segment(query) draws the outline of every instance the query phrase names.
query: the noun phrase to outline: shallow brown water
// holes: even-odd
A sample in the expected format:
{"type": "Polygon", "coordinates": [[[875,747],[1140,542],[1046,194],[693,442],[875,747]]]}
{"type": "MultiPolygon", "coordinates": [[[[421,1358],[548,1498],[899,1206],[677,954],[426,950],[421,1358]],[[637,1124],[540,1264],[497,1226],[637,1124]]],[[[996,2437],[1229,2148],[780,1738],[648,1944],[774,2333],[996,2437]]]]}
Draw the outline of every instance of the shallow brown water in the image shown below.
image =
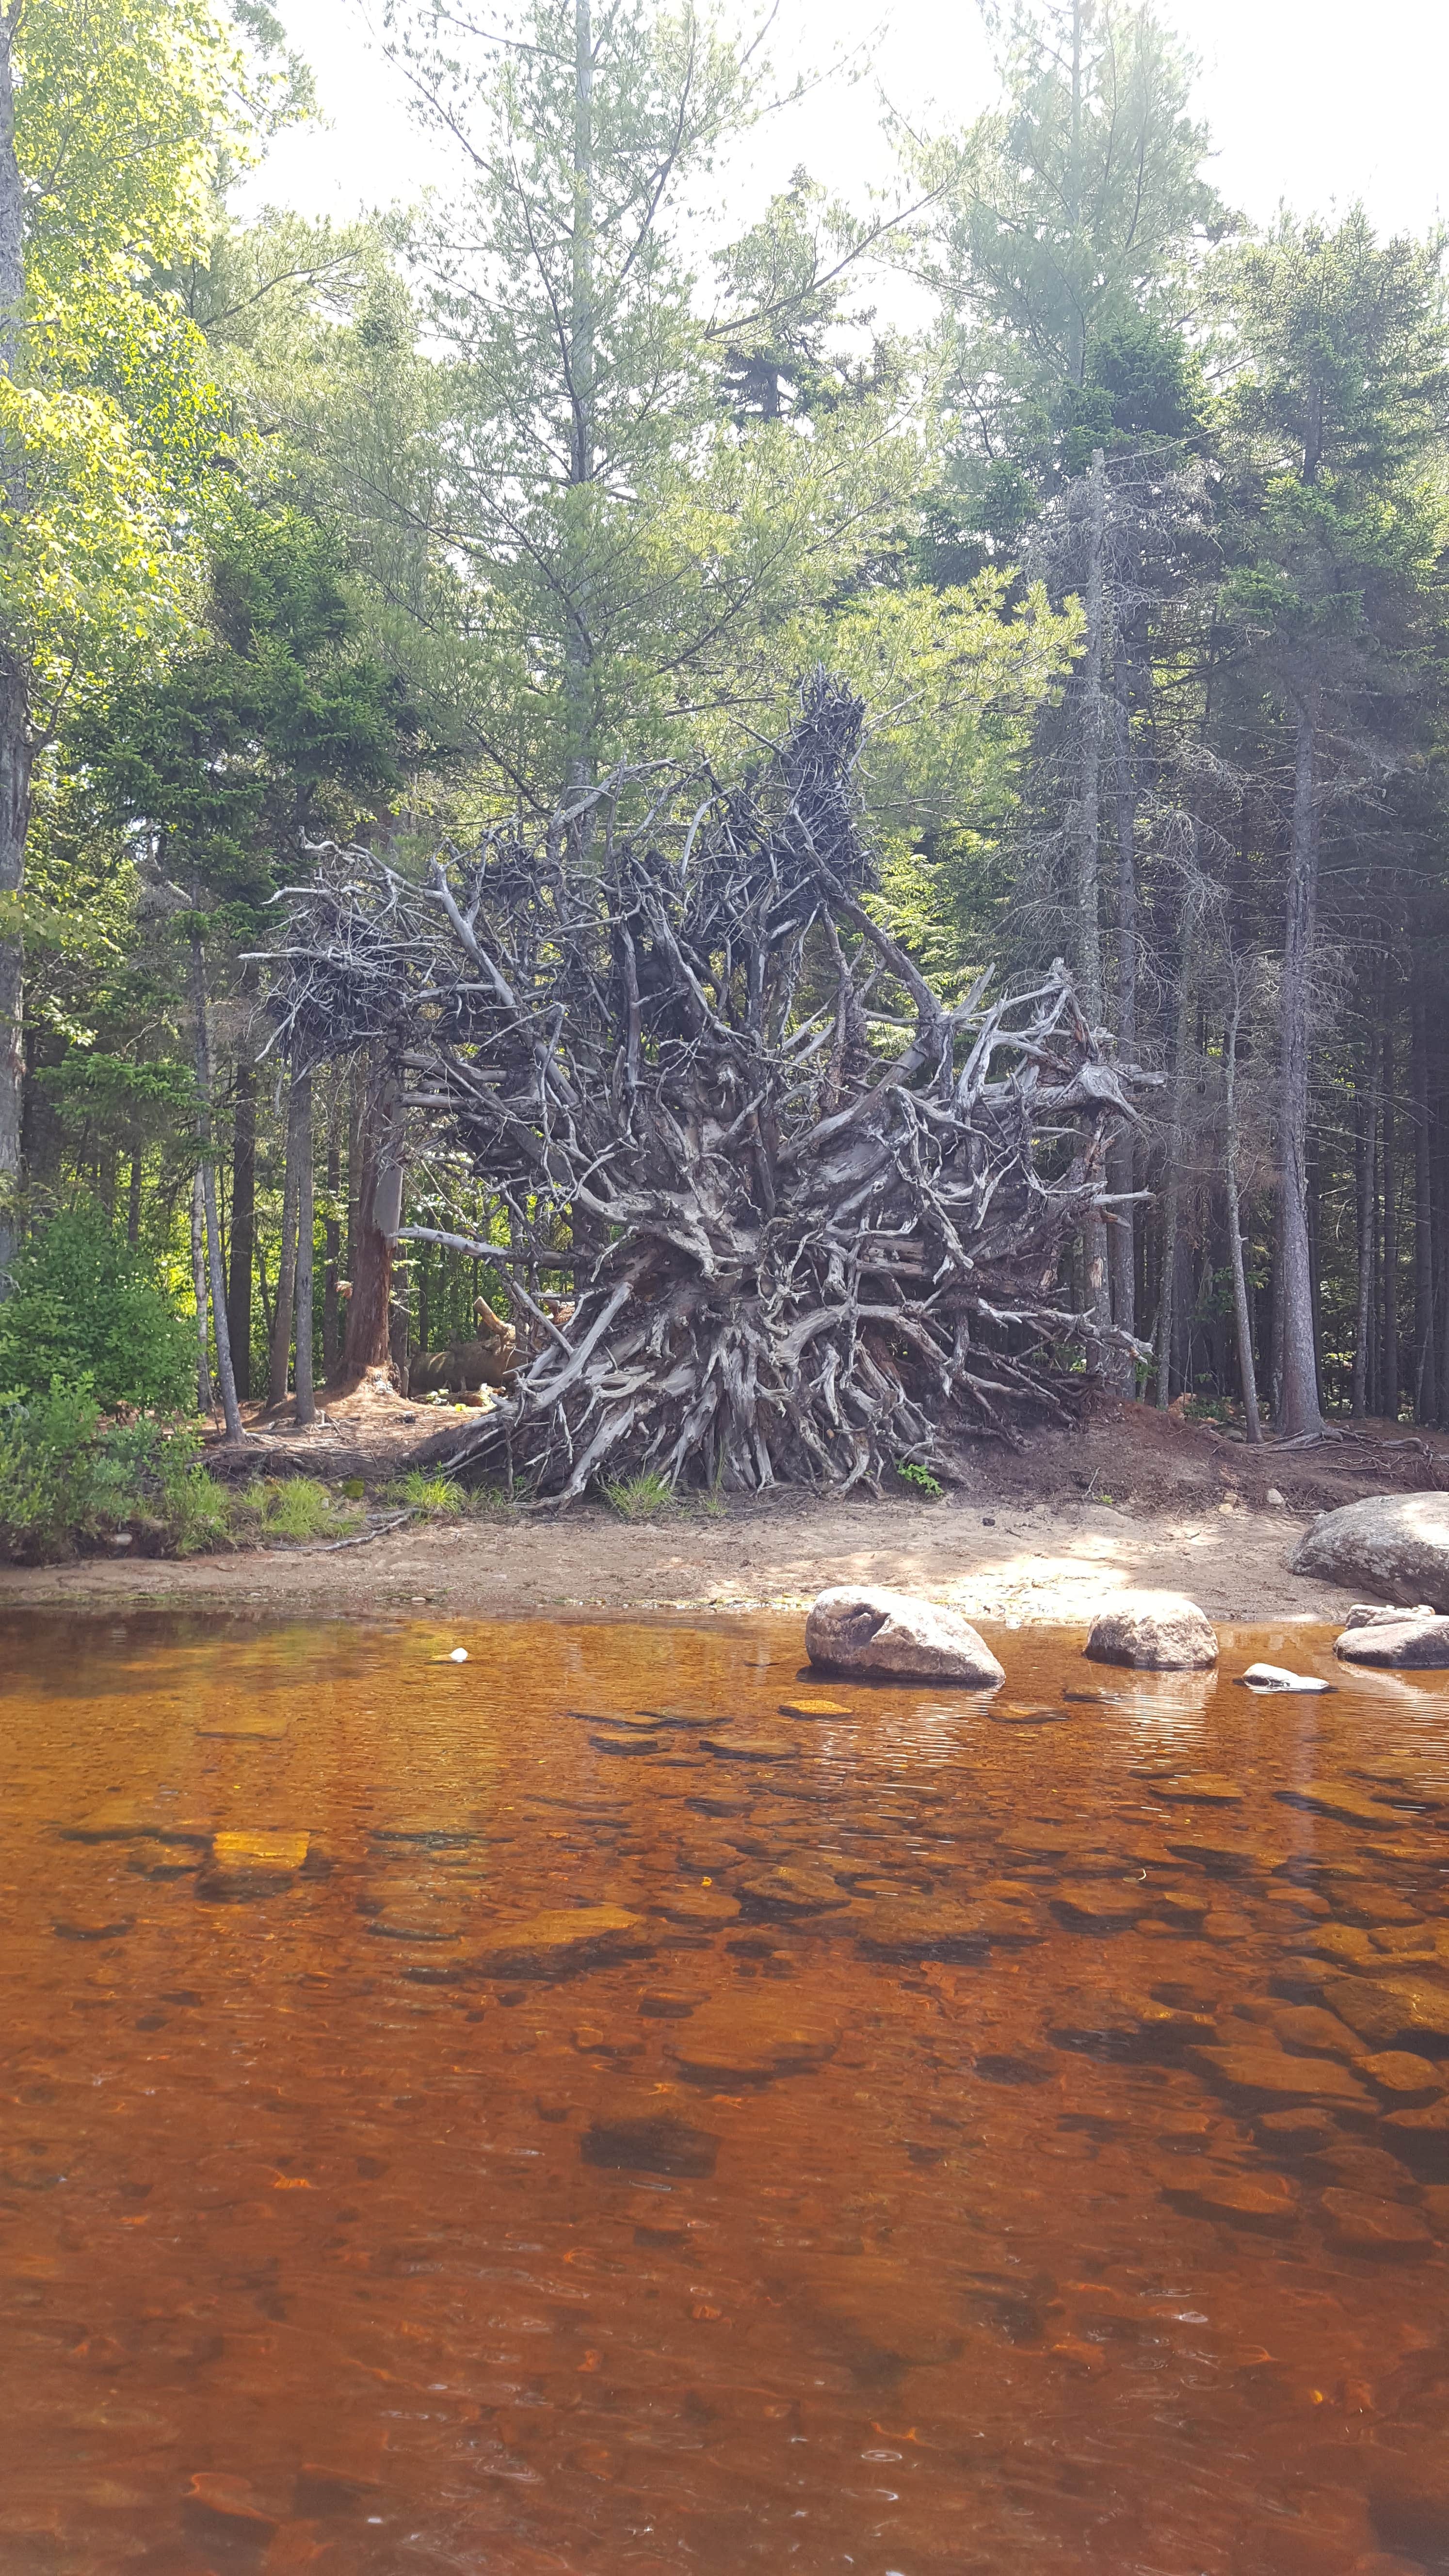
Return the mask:
{"type": "Polygon", "coordinates": [[[999,1698],[807,1682],[797,1622],[371,1628],[29,1621],[4,1629],[3,2126],[2,2576],[469,2570],[469,2576],[1106,2571],[1121,2576],[1331,2576],[1449,2565],[1449,1896],[1449,1677],[1343,1674],[1320,1633],[1228,1632],[1221,1681],[1121,1675],[1083,1663],[1075,1638],[997,1636],[1012,1676],[999,1698]],[[1331,1698],[1255,1699],[1229,1678],[1257,1654],[1335,1675],[1331,1698]],[[624,1908],[567,1974],[541,1909],[624,1908]],[[782,1719],[782,1700],[824,1693],[849,1715],[782,1719]],[[662,1708],[687,1722],[650,1729],[599,1723],[662,1708]]]}

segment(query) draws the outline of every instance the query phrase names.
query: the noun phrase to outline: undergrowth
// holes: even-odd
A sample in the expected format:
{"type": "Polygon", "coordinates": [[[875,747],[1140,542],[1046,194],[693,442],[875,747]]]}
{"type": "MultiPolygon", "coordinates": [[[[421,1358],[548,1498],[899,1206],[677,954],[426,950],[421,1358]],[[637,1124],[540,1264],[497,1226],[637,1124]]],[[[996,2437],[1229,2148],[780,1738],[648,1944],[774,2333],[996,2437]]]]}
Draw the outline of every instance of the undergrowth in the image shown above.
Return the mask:
{"type": "Polygon", "coordinates": [[[386,1500],[409,1505],[415,1510],[430,1517],[461,1513],[466,1509],[470,1498],[456,1481],[440,1473],[412,1470],[386,1487],[386,1500]]]}
{"type": "Polygon", "coordinates": [[[670,1482],[655,1470],[645,1470],[627,1480],[606,1483],[603,1488],[605,1497],[613,1509],[628,1520],[651,1519],[674,1504],[674,1493],[670,1482]]]}
{"type": "Polygon", "coordinates": [[[232,1503],[233,1526],[237,1535],[300,1541],[346,1535],[360,1526],[365,1514],[346,1500],[339,1501],[329,1488],[316,1478],[295,1477],[252,1483],[232,1503]]]}

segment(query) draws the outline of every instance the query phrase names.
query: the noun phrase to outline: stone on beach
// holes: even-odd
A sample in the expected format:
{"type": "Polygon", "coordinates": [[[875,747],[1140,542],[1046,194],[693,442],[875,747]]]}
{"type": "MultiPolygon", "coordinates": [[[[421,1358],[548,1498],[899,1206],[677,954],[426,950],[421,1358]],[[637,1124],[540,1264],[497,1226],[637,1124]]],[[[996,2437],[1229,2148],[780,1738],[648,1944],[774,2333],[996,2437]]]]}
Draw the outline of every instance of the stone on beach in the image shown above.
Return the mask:
{"type": "Polygon", "coordinates": [[[1375,1496],[1321,1514],[1295,1547],[1288,1561],[1290,1571],[1365,1590],[1381,1602],[1409,1606],[1426,1603],[1433,1611],[1449,1612],[1449,1495],[1438,1493],[1375,1496]]]}
{"type": "Polygon", "coordinates": [[[883,1588],[842,1586],[827,1589],[816,1598],[807,1620],[806,1645],[809,1661],[817,1669],[832,1673],[876,1675],[883,1678],[957,1681],[971,1688],[996,1688],[1005,1680],[1004,1669],[978,1634],[959,1614],[904,1593],[883,1588]]]}
{"type": "Polygon", "coordinates": [[[1184,1594],[1163,1590],[1126,1590],[1099,1604],[1084,1651],[1090,1659],[1146,1670],[1180,1671],[1209,1669],[1218,1661],[1217,1635],[1202,1610],[1184,1594]]]}

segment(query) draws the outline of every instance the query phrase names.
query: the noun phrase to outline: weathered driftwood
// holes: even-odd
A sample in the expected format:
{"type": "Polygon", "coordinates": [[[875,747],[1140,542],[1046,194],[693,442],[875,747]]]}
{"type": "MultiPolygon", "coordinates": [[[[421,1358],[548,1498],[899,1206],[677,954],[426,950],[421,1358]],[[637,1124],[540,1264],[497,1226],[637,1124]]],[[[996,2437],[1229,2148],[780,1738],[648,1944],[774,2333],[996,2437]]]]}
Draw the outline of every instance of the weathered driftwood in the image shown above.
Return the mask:
{"type": "Polygon", "coordinates": [[[497,829],[466,857],[451,846],[415,871],[358,848],[319,853],[316,881],[290,890],[272,997],[283,1045],[306,1062],[369,1046],[401,1068],[410,1116],[464,1146],[507,1215],[516,1314],[534,1325],[537,1351],[504,1401],[462,1439],[455,1461],[562,1498],[649,1467],[672,1482],[737,1489],[803,1480],[845,1487],[938,1455],[943,1432],[966,1426],[1008,1438],[1031,1411],[1063,1417],[1105,1350],[1096,1322],[1062,1296],[1063,1247],[1090,1210],[1106,1207],[1105,1145],[1131,1106],[1103,1035],[1088,1026],[1060,963],[1032,991],[988,999],[989,972],[949,1007],[874,915],[850,786],[863,715],[858,700],[817,673],[795,727],[748,795],[623,774],[592,795],[582,859],[579,802],[537,844],[497,829]],[[561,1326],[523,1280],[571,1270],[578,1303],[561,1326]]]}

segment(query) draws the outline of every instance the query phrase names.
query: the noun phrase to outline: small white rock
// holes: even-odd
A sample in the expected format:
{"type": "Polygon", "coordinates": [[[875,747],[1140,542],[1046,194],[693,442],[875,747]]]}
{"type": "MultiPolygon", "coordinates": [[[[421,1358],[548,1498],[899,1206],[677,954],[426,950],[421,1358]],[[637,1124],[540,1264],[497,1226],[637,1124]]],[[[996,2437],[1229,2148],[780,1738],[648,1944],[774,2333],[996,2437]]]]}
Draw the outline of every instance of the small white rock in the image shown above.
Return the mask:
{"type": "Polygon", "coordinates": [[[462,1663],[468,1661],[468,1650],[461,1647],[452,1649],[447,1659],[454,1663],[462,1663]]]}
{"type": "Polygon", "coordinates": [[[1304,1676],[1265,1662],[1259,1662],[1248,1668],[1239,1678],[1249,1687],[1265,1692],[1323,1693],[1333,1686],[1320,1678],[1304,1676]]]}
{"type": "Polygon", "coordinates": [[[1285,1496],[1275,1487],[1270,1486],[1266,1493],[1266,1501],[1270,1506],[1283,1507],[1285,1503],[1285,1496]]]}

